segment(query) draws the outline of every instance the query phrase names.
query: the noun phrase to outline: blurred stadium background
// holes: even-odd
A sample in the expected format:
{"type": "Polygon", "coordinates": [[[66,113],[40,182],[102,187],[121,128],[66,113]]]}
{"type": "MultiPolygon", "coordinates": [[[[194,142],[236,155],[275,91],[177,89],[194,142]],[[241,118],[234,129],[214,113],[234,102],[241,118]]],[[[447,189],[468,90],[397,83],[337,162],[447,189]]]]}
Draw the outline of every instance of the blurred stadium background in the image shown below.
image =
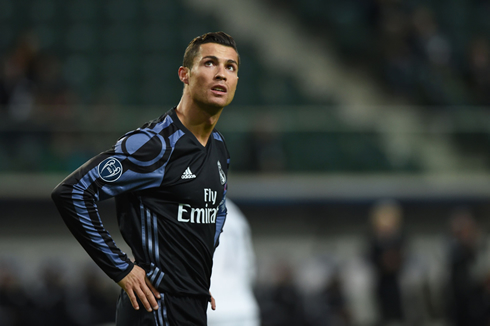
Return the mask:
{"type": "MultiPolygon", "coordinates": [[[[490,325],[490,270],[487,247],[490,206],[490,107],[490,5],[487,1],[357,0],[238,0],[234,1],[78,0],[0,0],[0,325],[98,325],[111,323],[118,288],[98,272],[61,222],[48,195],[62,178],[95,154],[110,147],[122,134],[176,106],[182,88],[176,72],[189,39],[206,32],[224,30],[236,38],[242,62],[239,85],[234,103],[226,109],[217,127],[225,135],[232,157],[229,196],[240,206],[251,224],[257,261],[256,295],[260,305],[263,325],[441,325],[490,325]],[[380,231],[383,242],[375,242],[380,231]]],[[[111,200],[99,206],[106,226],[124,249],[114,221],[111,200]]]]}

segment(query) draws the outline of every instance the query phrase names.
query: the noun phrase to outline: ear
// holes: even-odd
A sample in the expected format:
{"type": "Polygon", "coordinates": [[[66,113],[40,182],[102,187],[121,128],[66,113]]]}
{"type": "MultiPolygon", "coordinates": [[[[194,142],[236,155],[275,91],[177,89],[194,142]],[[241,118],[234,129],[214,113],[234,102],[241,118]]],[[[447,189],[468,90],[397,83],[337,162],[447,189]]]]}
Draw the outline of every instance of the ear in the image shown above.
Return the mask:
{"type": "Polygon", "coordinates": [[[189,74],[190,72],[188,68],[186,67],[181,66],[178,71],[179,79],[185,84],[189,84],[188,78],[189,80],[189,74]]]}

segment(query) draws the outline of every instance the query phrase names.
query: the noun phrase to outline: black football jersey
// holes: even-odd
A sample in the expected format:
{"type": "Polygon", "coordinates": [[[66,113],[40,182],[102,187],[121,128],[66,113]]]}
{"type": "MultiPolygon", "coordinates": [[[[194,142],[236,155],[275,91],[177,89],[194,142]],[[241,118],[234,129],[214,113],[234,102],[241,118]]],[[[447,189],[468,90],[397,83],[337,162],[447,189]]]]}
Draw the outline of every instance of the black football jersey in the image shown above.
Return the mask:
{"type": "Polygon", "coordinates": [[[185,295],[208,295],[212,265],[212,257],[226,218],[227,173],[229,164],[229,154],[221,134],[214,130],[205,147],[180,123],[174,108],[156,120],[148,123],[120,138],[113,148],[94,157],[70,175],[55,188],[52,197],[62,217],[70,230],[95,262],[117,283],[133,269],[133,262],[117,247],[101,221],[96,202],[111,197],[115,197],[117,217],[121,234],[131,249],[137,265],[145,269],[150,280],[159,291],[185,295]]]}

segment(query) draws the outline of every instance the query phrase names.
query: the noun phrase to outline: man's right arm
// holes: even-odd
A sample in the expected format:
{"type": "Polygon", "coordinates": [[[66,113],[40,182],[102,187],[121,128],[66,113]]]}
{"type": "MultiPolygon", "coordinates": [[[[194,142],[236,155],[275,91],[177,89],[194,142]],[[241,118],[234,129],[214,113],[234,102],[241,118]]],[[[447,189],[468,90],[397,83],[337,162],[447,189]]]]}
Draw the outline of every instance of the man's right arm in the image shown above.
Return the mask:
{"type": "Polygon", "coordinates": [[[97,206],[97,202],[102,194],[101,188],[104,184],[99,181],[98,169],[99,165],[110,155],[106,154],[100,154],[89,161],[70,175],[58,185],[53,191],[51,195],[54,202],[62,218],[69,229],[74,236],[90,256],[104,272],[116,282],[118,282],[126,276],[133,268],[133,264],[124,252],[117,247],[108,231],[104,227],[99,214],[97,206]]]}
{"type": "Polygon", "coordinates": [[[159,163],[152,172],[147,169],[142,172],[134,170],[135,162],[144,162],[148,161],[144,155],[149,152],[156,151],[160,154],[163,150],[160,142],[152,142],[151,134],[135,132],[128,135],[119,141],[113,149],[95,156],[60,183],[52,192],[52,197],[66,225],[85,250],[103,271],[123,288],[128,294],[134,307],[138,307],[135,295],[141,300],[147,310],[158,306],[155,299],[158,293],[153,287],[147,284],[144,271],[132,263],[125,253],[117,247],[108,231],[104,227],[98,212],[97,201],[118,195],[124,192],[145,189],[159,184],[163,175],[160,169],[164,168],[166,162],[159,163]],[[130,152],[124,147],[125,141],[134,136],[131,141],[132,151],[130,152]],[[157,148],[149,148],[148,144],[152,145],[156,143],[161,146],[157,148]],[[146,151],[139,151],[137,146],[144,147],[146,151]],[[148,294],[153,292],[154,296],[148,299],[148,294]]]}

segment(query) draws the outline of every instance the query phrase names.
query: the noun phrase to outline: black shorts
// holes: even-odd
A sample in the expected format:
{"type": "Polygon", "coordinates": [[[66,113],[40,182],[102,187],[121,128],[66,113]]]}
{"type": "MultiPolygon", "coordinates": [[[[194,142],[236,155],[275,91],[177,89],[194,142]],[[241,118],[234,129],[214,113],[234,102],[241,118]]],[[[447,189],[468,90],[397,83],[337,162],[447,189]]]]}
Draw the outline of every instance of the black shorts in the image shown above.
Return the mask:
{"type": "Polygon", "coordinates": [[[204,296],[202,297],[177,296],[161,293],[161,299],[157,299],[159,306],[158,310],[150,312],[146,311],[143,305],[139,302],[140,310],[135,310],[132,306],[130,300],[126,292],[122,290],[117,304],[116,319],[116,326],[207,326],[207,317],[206,313],[209,298],[204,296]]]}

